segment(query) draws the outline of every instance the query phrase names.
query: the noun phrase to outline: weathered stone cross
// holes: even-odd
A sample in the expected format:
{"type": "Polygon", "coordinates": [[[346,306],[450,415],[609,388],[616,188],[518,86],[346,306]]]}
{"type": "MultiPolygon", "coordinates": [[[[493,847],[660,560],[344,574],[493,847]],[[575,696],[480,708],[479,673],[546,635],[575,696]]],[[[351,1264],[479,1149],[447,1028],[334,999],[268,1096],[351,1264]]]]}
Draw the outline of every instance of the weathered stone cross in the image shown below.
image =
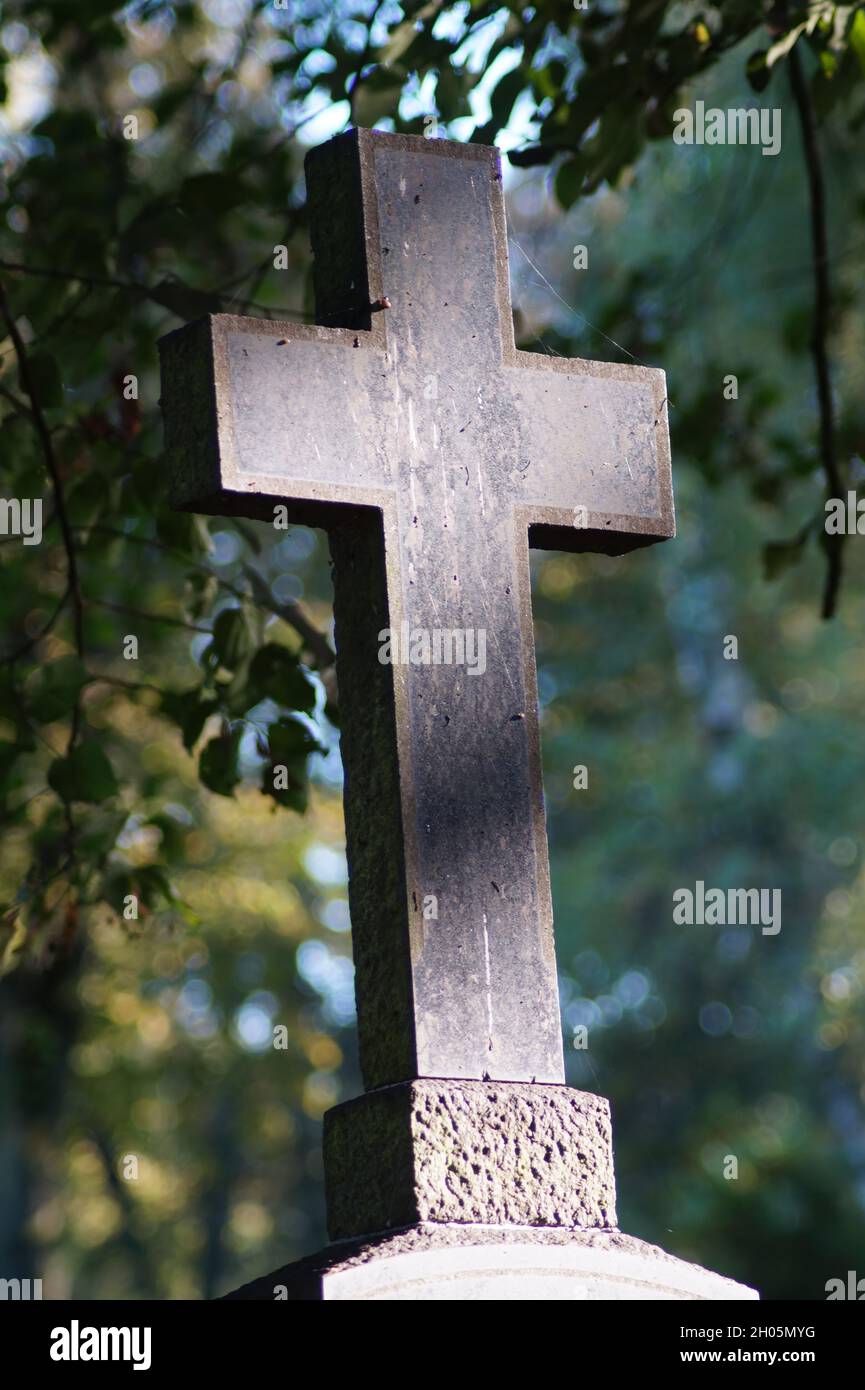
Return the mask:
{"type": "Polygon", "coordinates": [[[275,503],[287,505],[289,520],[327,528],[332,546],[352,923],[361,1060],[367,1089],[429,1077],[561,1084],[563,1071],[541,775],[528,559],[528,547],[618,553],[669,537],[674,529],[663,372],[645,368],[558,358],[515,350],[509,294],[506,227],[498,151],[481,146],[355,131],[312,151],[307,160],[318,327],[216,315],[163,340],[163,406],[178,506],[272,518],[275,503]],[[383,630],[422,635],[409,650],[420,658],[438,630],[486,637],[486,670],[464,664],[381,664],[383,630]]]}

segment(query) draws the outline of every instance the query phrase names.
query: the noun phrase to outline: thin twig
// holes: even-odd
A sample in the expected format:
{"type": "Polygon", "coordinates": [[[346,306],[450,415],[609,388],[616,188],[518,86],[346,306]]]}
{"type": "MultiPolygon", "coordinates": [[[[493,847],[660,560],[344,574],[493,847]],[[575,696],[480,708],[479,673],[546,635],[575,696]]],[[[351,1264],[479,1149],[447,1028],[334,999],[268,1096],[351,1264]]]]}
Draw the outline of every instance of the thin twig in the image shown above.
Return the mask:
{"type": "MultiPolygon", "coordinates": [[[[95,287],[110,288],[134,294],[141,298],[152,299],[156,288],[137,282],[102,276],[95,276],[72,270],[59,270],[52,268],[39,267],[0,259],[0,269],[41,278],[58,279],[68,283],[75,282],[91,289],[95,287]]],[[[309,320],[315,316],[307,312],[283,306],[267,306],[259,304],[253,299],[240,299],[233,296],[227,307],[236,304],[245,309],[258,309],[268,318],[276,316],[309,320]]],[[[182,289],[190,288],[203,295],[209,291],[198,291],[196,287],[189,287],[178,280],[177,285],[182,289]]],[[[223,298],[218,292],[212,292],[217,298],[223,298]]]]}
{"type": "Polygon", "coordinates": [[[115,278],[53,268],[37,267],[18,262],[0,260],[0,269],[14,272],[18,272],[41,278],[57,279],[69,282],[74,281],[90,287],[100,287],[122,289],[133,289],[140,293],[147,294],[148,286],[115,278]]]}
{"type": "Polygon", "coordinates": [[[13,664],[34,647],[49,633],[64,607],[70,595],[70,588],[68,584],[67,587],[47,621],[35,636],[29,639],[10,652],[0,655],[0,663],[6,663],[13,664]]]}
{"type": "MultiPolygon", "coordinates": [[[[271,593],[267,599],[263,593],[256,599],[257,605],[284,621],[296,631],[315,660],[317,669],[324,671],[335,664],[335,654],[325,634],[312,623],[301,606],[295,601],[277,602],[271,593]]],[[[181,560],[187,567],[214,579],[219,587],[242,602],[249,596],[227,580],[213,574],[212,570],[190,559],[185,553],[154,538],[144,537],[100,524],[87,528],[94,533],[108,535],[146,547],[154,547],[181,560]]],[[[267,587],[258,575],[263,589],[267,587]]]]}
{"type": "Polygon", "coordinates": [[[157,622],[182,628],[201,634],[212,636],[211,630],[172,615],[150,612],[126,605],[115,603],[105,599],[89,598],[88,602],[95,605],[118,613],[145,621],[157,622]]]}

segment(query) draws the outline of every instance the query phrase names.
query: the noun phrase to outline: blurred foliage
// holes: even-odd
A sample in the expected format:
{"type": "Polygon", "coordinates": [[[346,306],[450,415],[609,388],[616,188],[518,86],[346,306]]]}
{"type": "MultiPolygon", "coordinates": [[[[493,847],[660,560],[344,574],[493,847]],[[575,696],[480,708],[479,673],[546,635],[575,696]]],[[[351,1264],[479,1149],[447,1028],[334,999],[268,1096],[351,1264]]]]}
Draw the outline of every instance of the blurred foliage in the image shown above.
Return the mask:
{"type": "Polygon", "coordinates": [[[509,156],[508,192],[516,330],[525,349],[660,363],[668,370],[680,532],[675,544],[620,559],[547,555],[535,565],[535,604],[554,896],[566,1037],[587,1024],[590,1049],[569,1049],[569,1080],[613,1098],[623,1226],[777,1296],[812,1298],[855,1263],[865,1235],[865,943],[862,932],[861,707],[865,684],[857,540],[850,542],[841,618],[818,622],[822,501],[808,188],[787,69],[802,63],[828,191],[833,296],[830,328],[835,445],[851,488],[862,477],[865,22],[862,5],[606,3],[472,4],[217,0],[194,3],[11,0],[0,23],[0,309],[0,463],[5,497],[45,499],[42,545],[0,536],[1,1111],[12,1140],[0,1150],[0,1274],[47,1277],[48,1296],[213,1296],[323,1240],[318,1120],[326,1107],[356,1090],[326,547],[310,532],[172,513],[165,504],[156,339],[208,311],[312,317],[303,149],[352,122],[503,145],[509,156]],[[673,110],[697,96],[724,108],[755,96],[783,108],[783,153],[672,144],[673,110]],[[672,890],[695,882],[783,888],[782,933],[671,927],[672,890]],[[739,662],[722,660],[725,634],[739,636],[739,662]],[[589,271],[574,271],[574,245],[589,247],[589,271]],[[724,1155],[739,1157],[739,1180],[723,1179],[724,1155]],[[575,764],[589,766],[589,788],[573,790],[575,764]]]}

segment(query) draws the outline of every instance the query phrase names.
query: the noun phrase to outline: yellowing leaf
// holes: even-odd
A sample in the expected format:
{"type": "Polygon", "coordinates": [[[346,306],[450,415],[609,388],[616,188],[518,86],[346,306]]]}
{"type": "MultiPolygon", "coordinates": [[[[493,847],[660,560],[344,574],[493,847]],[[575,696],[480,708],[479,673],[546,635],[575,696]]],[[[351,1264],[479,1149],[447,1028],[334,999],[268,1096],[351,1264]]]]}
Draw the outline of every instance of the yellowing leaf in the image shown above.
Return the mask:
{"type": "Polygon", "coordinates": [[[850,30],[849,37],[850,45],[857,59],[861,70],[865,74],[865,12],[861,9],[856,11],[850,30]]]}

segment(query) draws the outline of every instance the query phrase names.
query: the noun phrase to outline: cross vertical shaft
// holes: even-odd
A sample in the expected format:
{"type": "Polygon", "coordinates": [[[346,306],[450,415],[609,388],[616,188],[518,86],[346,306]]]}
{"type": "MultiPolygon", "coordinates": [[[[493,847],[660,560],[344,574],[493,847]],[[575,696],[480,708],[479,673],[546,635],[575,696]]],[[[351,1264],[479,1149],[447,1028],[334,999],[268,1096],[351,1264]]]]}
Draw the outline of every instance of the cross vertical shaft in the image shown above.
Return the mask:
{"type": "Polygon", "coordinates": [[[428,144],[420,153],[381,143],[360,150],[360,199],[344,208],[341,234],[335,238],[334,191],[356,181],[357,146],[335,141],[310,157],[307,167],[313,225],[328,231],[313,241],[319,319],[352,322],[351,287],[339,283],[348,266],[368,303],[379,287],[359,278],[359,265],[374,266],[390,302],[385,321],[391,370],[382,377],[389,400],[382,417],[399,486],[370,531],[332,531],[339,686],[348,716],[342,734],[346,779],[345,805],[362,1061],[365,1077],[377,1084],[422,1076],[561,1081],[563,1070],[540,775],[526,528],[515,525],[509,476],[517,461],[518,425],[501,377],[501,322],[491,188],[497,176],[487,157],[447,158],[428,144]],[[485,645],[485,669],[405,662],[381,666],[381,632],[402,634],[454,631],[485,645]],[[386,780],[390,789],[375,803],[369,788],[386,780]]]}

